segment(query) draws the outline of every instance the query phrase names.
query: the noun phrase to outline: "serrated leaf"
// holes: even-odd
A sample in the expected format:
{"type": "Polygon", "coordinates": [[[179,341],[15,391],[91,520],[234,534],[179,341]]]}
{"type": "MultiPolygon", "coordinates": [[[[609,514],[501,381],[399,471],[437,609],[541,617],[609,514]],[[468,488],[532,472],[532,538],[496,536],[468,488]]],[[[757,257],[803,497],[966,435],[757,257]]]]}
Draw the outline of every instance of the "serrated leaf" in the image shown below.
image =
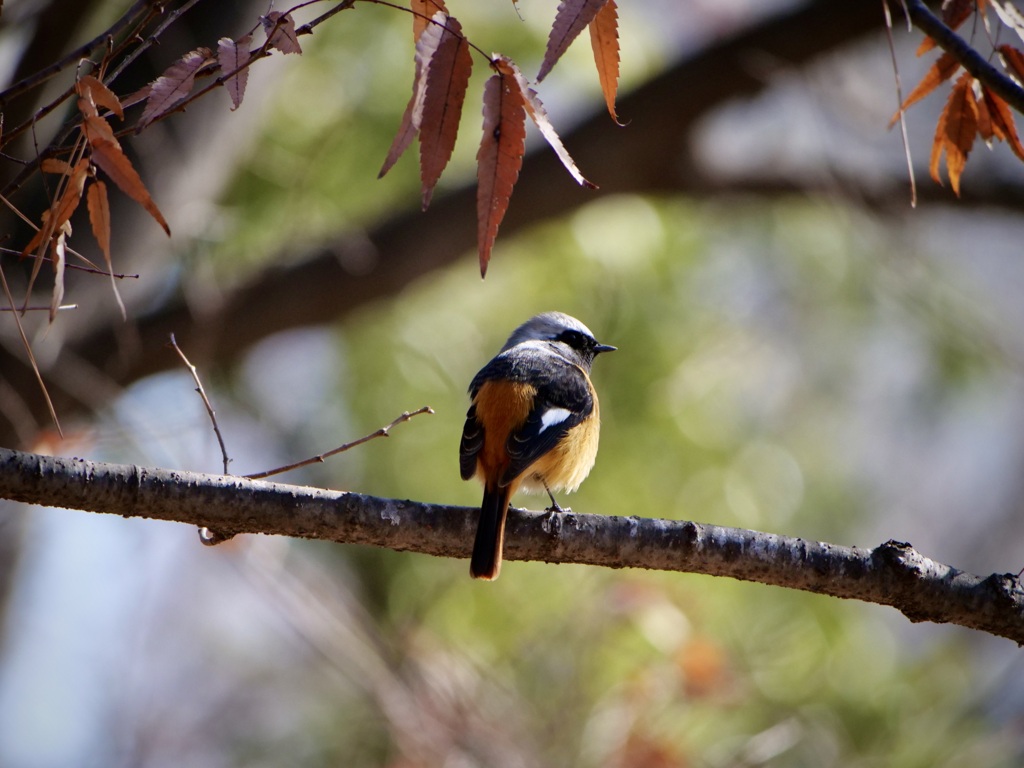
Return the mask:
{"type": "Polygon", "coordinates": [[[290,14],[277,11],[271,11],[265,16],[261,16],[260,20],[269,42],[270,47],[278,49],[285,54],[294,53],[301,54],[302,52],[295,30],[294,21],[290,14]]]}
{"type": "Polygon", "coordinates": [[[386,158],[378,174],[378,178],[382,178],[395,164],[419,132],[422,120],[423,107],[426,90],[426,78],[424,74],[429,67],[430,60],[436,52],[445,31],[443,24],[447,16],[439,11],[436,16],[440,24],[430,23],[420,35],[416,43],[414,83],[411,96],[404,113],[400,127],[393,141],[386,158]]]}
{"type": "Polygon", "coordinates": [[[951,78],[961,66],[952,53],[944,52],[935,62],[904,102],[901,107],[891,118],[889,125],[890,129],[899,119],[900,111],[905,112],[910,106],[926,97],[945,81],[951,78]]]}
{"type": "Polygon", "coordinates": [[[1013,4],[1009,3],[992,2],[991,4],[1000,20],[1003,24],[1011,29],[1024,41],[1024,16],[1013,4]]]}
{"type": "MultiPolygon", "coordinates": [[[[454,17],[448,16],[437,49],[425,65],[423,75],[426,84],[419,135],[422,190],[422,206],[424,211],[429,205],[433,190],[453,152],[472,65],[470,50],[459,23],[454,17]]],[[[435,20],[444,15],[439,12],[435,16],[435,20]]]]}
{"type": "Polygon", "coordinates": [[[1018,81],[1024,82],[1024,53],[1017,49],[1007,44],[1002,44],[997,47],[997,51],[1001,54],[1006,65],[1012,75],[1016,77],[1018,81]]]}
{"type": "Polygon", "coordinates": [[[143,206],[170,237],[169,227],[135,169],[118,144],[101,138],[94,141],[90,139],[92,150],[91,159],[121,191],[143,206]]]}
{"type": "Polygon", "coordinates": [[[931,155],[930,171],[932,178],[941,184],[939,173],[940,154],[945,153],[947,173],[954,192],[959,196],[960,192],[960,177],[965,167],[967,158],[977,133],[977,107],[973,90],[973,77],[965,72],[954,85],[938,122],[931,155]]]}
{"type": "Polygon", "coordinates": [[[414,42],[418,41],[421,34],[431,24],[431,20],[436,13],[440,11],[448,16],[448,11],[443,0],[411,0],[410,5],[413,18],[413,30],[414,42]]]}
{"type": "Polygon", "coordinates": [[[50,173],[66,175],[72,173],[72,166],[63,159],[55,158],[46,158],[42,160],[40,167],[43,173],[50,173]]]}
{"type": "Polygon", "coordinates": [[[550,121],[537,93],[532,89],[519,69],[512,61],[504,57],[500,57],[493,62],[501,73],[512,77],[521,92],[525,110],[544,138],[554,150],[559,159],[575,180],[582,186],[593,189],[597,189],[596,185],[586,179],[581,173],[566,149],[550,121]]]}
{"type": "Polygon", "coordinates": [[[247,85],[248,73],[248,65],[250,57],[249,47],[251,43],[252,35],[248,34],[236,41],[224,37],[218,40],[218,60],[223,76],[236,71],[224,83],[232,102],[232,111],[236,110],[242,103],[247,85]]]}
{"type": "Polygon", "coordinates": [[[136,131],[140,131],[154,120],[170,111],[191,92],[196,75],[204,66],[213,62],[212,53],[207,47],[201,47],[185,54],[152,83],[145,107],[136,127],[136,131]]]}
{"type": "Polygon", "coordinates": [[[991,122],[994,135],[1009,144],[1012,150],[1019,159],[1024,160],[1024,149],[1017,133],[1013,111],[1001,97],[994,93],[986,86],[982,84],[982,103],[986,108],[991,122]]]}
{"type": "Polygon", "coordinates": [[[525,107],[521,91],[511,75],[503,74],[500,69],[485,84],[483,99],[483,126],[482,139],[477,155],[477,176],[478,180],[477,201],[478,249],[481,277],[485,276],[498,229],[506,213],[513,188],[518,178],[525,151],[525,107]]]}
{"type": "MultiPolygon", "coordinates": [[[[68,166],[64,172],[67,178],[60,195],[43,214],[41,225],[21,254],[22,258],[50,243],[54,236],[61,231],[79,205],[88,173],[88,160],[82,159],[73,167],[68,166]]],[[[33,270],[32,281],[38,272],[38,266],[33,270]]]]}
{"type": "Polygon", "coordinates": [[[537,82],[542,81],[575,39],[600,11],[606,0],[562,0],[556,13],[556,17],[549,35],[546,52],[537,76],[537,82]]]}
{"type": "Polygon", "coordinates": [[[109,204],[106,186],[102,181],[97,179],[89,186],[87,194],[87,203],[92,231],[104,257],[111,280],[111,286],[122,315],[122,319],[126,319],[126,309],[119,292],[113,272],[112,259],[110,244],[111,224],[109,204]]]}
{"type": "MultiPolygon", "coordinates": [[[[951,29],[955,30],[972,15],[976,8],[983,12],[984,3],[977,0],[950,0],[943,4],[943,22],[951,29]]],[[[926,36],[916,51],[916,56],[920,56],[937,46],[933,38],[926,36]]]]}
{"type": "Polygon", "coordinates": [[[609,114],[616,123],[621,125],[618,119],[615,106],[619,76],[620,58],[618,35],[618,18],[615,0],[607,0],[589,25],[592,46],[601,87],[609,114]]]}
{"type": "Polygon", "coordinates": [[[105,107],[123,120],[123,110],[121,102],[109,88],[94,76],[86,75],[78,79],[75,86],[77,94],[86,98],[95,105],[105,107]]]}

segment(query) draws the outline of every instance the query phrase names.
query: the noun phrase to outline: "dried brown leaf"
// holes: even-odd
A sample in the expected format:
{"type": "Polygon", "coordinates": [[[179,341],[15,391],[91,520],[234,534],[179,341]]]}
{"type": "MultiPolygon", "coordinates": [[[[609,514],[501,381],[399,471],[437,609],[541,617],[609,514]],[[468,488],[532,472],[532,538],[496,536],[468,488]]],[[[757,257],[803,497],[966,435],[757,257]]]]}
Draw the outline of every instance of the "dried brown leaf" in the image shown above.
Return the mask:
{"type": "Polygon", "coordinates": [[[976,104],[978,113],[978,122],[977,133],[986,143],[990,143],[993,138],[1004,140],[1005,136],[1002,131],[1001,127],[996,125],[993,121],[987,104],[984,98],[980,100],[976,100],[976,104]]]}
{"type": "Polygon", "coordinates": [[[413,28],[414,42],[418,41],[421,34],[431,24],[431,20],[436,13],[440,11],[448,16],[448,11],[443,0],[411,0],[410,7],[413,18],[413,28]]]}
{"type": "Polygon", "coordinates": [[[422,204],[424,211],[429,205],[433,190],[453,152],[472,65],[470,50],[457,19],[448,16],[437,49],[425,67],[422,75],[426,83],[419,137],[422,190],[422,204]]]}
{"type": "Polygon", "coordinates": [[[498,229],[507,210],[512,191],[521,169],[525,148],[525,106],[521,91],[508,70],[503,74],[499,66],[498,73],[491,76],[485,85],[483,100],[483,134],[477,157],[478,188],[477,193],[478,247],[481,276],[485,276],[498,229]]]}
{"type": "Polygon", "coordinates": [[[97,179],[89,186],[87,194],[87,203],[92,231],[104,257],[111,280],[111,285],[122,315],[123,320],[127,317],[125,306],[121,298],[114,278],[110,245],[111,229],[111,223],[108,196],[106,186],[102,181],[97,179]]]}
{"type": "Polygon", "coordinates": [[[260,20],[269,42],[270,47],[278,49],[285,54],[294,53],[301,54],[302,52],[295,30],[294,21],[290,14],[277,11],[271,11],[265,16],[261,16],[260,20]]]}
{"type": "Polygon", "coordinates": [[[119,99],[108,87],[92,75],[84,75],[76,83],[76,91],[80,97],[85,97],[97,107],[103,106],[115,114],[122,120],[124,116],[122,105],[119,99]]]}
{"type": "MultiPolygon", "coordinates": [[[[984,0],[951,0],[943,4],[943,22],[951,29],[956,29],[973,14],[976,8],[984,14],[984,0]]],[[[937,46],[935,41],[930,37],[925,37],[915,53],[920,56],[937,46]]]]}
{"type": "Polygon", "coordinates": [[[102,139],[90,141],[92,148],[91,159],[121,191],[143,206],[161,226],[169,236],[170,232],[169,227],[129,159],[124,154],[118,144],[102,139]]]}
{"type": "MultiPolygon", "coordinates": [[[[21,254],[22,258],[38,250],[40,256],[56,234],[61,232],[79,205],[88,173],[89,161],[83,158],[73,167],[68,167],[65,174],[67,178],[61,194],[43,214],[40,227],[21,254]]],[[[33,273],[32,280],[38,272],[38,264],[33,273]]]]}
{"type": "Polygon", "coordinates": [[[248,34],[236,41],[224,37],[218,40],[218,60],[223,76],[235,71],[236,73],[225,80],[224,85],[228,92],[232,102],[232,111],[236,110],[242,103],[247,83],[250,54],[249,49],[252,38],[252,34],[248,34]]]}
{"type": "Polygon", "coordinates": [[[1017,49],[1007,44],[1001,44],[997,49],[1002,56],[1005,63],[1011,74],[1020,82],[1024,82],[1024,53],[1017,49]]]}
{"type": "Polygon", "coordinates": [[[201,47],[185,54],[151,84],[151,89],[142,115],[137,123],[136,130],[141,130],[154,120],[170,111],[191,92],[196,75],[203,67],[213,62],[212,53],[209,48],[201,47]]]}
{"type": "Polygon", "coordinates": [[[616,123],[621,125],[618,119],[615,106],[619,76],[620,58],[617,9],[615,0],[607,0],[589,25],[592,46],[600,82],[609,114],[616,123]]]}
{"type": "Polygon", "coordinates": [[[411,143],[420,130],[427,82],[424,74],[429,68],[430,61],[436,52],[445,32],[443,24],[447,17],[442,11],[435,14],[439,24],[430,23],[420,35],[416,44],[414,83],[411,96],[404,113],[400,126],[378,175],[380,179],[391,169],[411,143]]]}
{"type": "Polygon", "coordinates": [[[542,81],[575,39],[600,11],[606,0],[562,0],[556,13],[556,17],[549,35],[546,52],[537,76],[537,82],[542,81]]]}
{"type": "Polygon", "coordinates": [[[555,152],[562,164],[579,184],[588,188],[597,189],[596,185],[586,179],[581,173],[566,149],[550,121],[537,93],[532,89],[516,65],[510,60],[501,56],[494,64],[502,74],[506,74],[511,76],[521,91],[526,112],[555,152]]]}
{"type": "Polygon", "coordinates": [[[961,66],[954,56],[948,52],[944,52],[936,61],[906,99],[897,113],[891,118],[889,125],[890,129],[899,119],[900,112],[905,111],[913,104],[926,97],[940,85],[951,77],[961,66]]]}
{"type": "Polygon", "coordinates": [[[42,160],[40,167],[43,173],[51,173],[65,175],[72,173],[72,166],[63,159],[55,158],[46,158],[42,160]]]}
{"type": "Polygon", "coordinates": [[[973,79],[969,73],[964,73],[955,83],[937,125],[930,166],[930,171],[933,179],[941,183],[938,173],[941,153],[945,152],[947,172],[952,189],[959,197],[960,191],[960,178],[965,167],[967,158],[977,133],[978,123],[978,112],[973,90],[973,79]]]}
{"type": "Polygon", "coordinates": [[[1007,142],[1019,159],[1024,160],[1024,149],[1017,133],[1013,111],[1005,101],[986,86],[982,85],[983,98],[979,105],[984,105],[990,118],[994,135],[998,138],[1007,142]]]}

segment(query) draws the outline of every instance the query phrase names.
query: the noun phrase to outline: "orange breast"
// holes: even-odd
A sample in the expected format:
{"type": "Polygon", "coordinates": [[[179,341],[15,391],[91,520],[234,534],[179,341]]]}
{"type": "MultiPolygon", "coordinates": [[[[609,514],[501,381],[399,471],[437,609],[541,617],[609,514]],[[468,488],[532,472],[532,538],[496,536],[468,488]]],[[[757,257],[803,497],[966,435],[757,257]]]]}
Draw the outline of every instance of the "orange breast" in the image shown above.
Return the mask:
{"type": "Polygon", "coordinates": [[[600,424],[598,399],[594,393],[593,404],[593,411],[589,419],[571,429],[562,441],[552,450],[540,458],[523,473],[523,490],[539,492],[544,491],[544,482],[553,491],[558,490],[575,491],[589,473],[595,462],[598,448],[600,424]]]}

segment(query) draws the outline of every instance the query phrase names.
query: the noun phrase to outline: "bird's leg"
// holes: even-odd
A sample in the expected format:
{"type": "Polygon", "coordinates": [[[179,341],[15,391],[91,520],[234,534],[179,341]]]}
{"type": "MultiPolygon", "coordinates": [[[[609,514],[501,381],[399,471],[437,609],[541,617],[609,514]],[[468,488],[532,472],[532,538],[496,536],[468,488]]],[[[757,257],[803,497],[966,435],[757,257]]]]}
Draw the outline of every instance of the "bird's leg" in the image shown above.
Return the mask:
{"type": "Polygon", "coordinates": [[[560,513],[571,512],[571,508],[562,508],[556,500],[546,482],[542,479],[542,483],[551,501],[551,506],[544,510],[550,513],[560,513]]]}

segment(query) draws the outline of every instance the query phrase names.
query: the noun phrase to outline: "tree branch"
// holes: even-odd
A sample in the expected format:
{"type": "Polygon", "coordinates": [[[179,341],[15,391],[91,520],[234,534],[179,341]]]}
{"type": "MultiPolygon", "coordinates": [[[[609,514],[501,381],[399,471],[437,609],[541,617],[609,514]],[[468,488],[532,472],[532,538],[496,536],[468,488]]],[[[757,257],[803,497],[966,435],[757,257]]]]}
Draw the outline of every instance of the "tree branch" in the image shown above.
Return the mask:
{"type": "Polygon", "coordinates": [[[921,0],[905,0],[907,12],[912,24],[934,40],[939,47],[953,55],[960,64],[974,77],[984,83],[1018,112],[1024,114],[1024,90],[1018,84],[987,61],[983,56],[932,13],[921,0]]]}
{"type": "MultiPolygon", "coordinates": [[[[953,623],[1024,643],[1024,590],[1014,575],[976,576],[928,559],[904,543],[888,542],[870,551],[771,534],[684,521],[569,513],[553,514],[514,509],[509,514],[505,551],[506,559],[667,570],[721,576],[892,606],[915,622],[953,623]]],[[[469,556],[478,512],[472,508],[432,504],[223,476],[42,456],[0,448],[0,498],[95,512],[180,522],[220,531],[282,535],[378,546],[439,556],[465,558],[469,556]]]]}

